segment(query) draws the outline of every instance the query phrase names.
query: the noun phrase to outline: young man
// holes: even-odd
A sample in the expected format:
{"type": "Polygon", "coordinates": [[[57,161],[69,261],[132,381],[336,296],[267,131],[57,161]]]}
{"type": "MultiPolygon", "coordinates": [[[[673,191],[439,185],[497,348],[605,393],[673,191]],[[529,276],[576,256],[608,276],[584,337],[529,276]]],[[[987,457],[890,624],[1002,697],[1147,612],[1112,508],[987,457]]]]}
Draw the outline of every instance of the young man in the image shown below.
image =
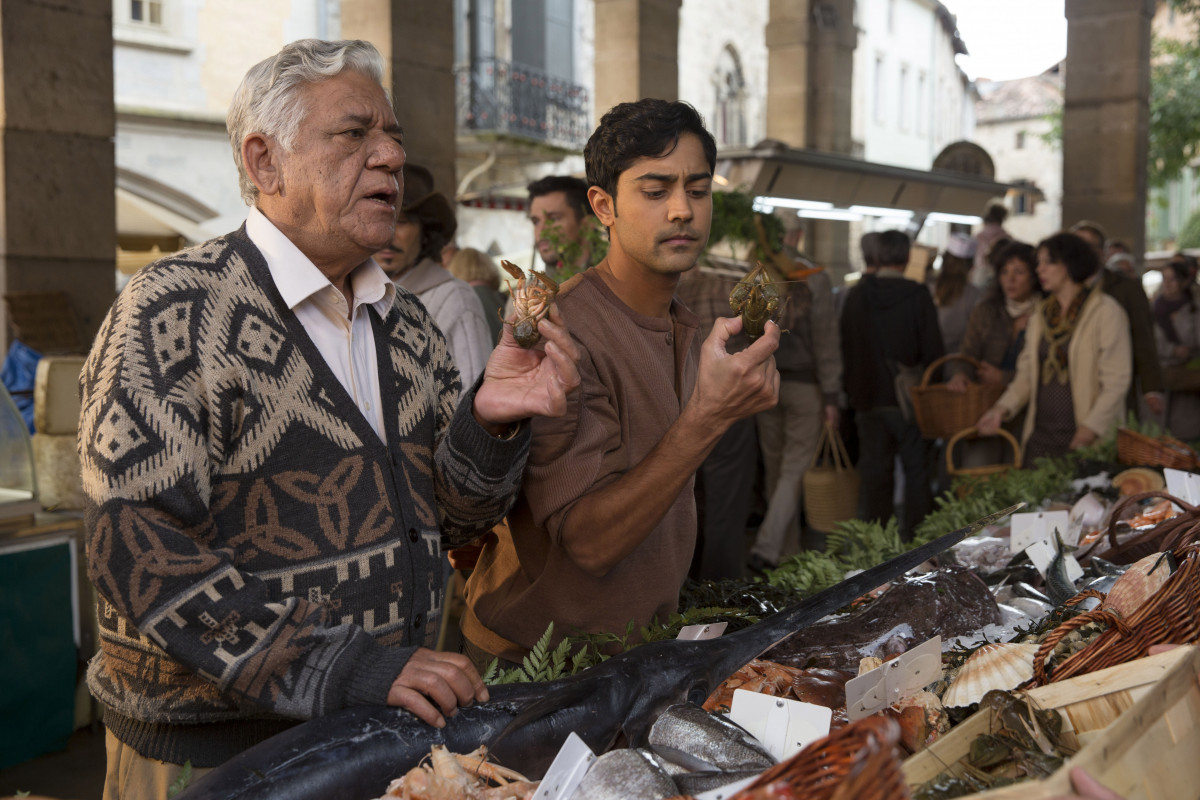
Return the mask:
{"type": "Polygon", "coordinates": [[[590,264],[591,253],[584,238],[584,226],[590,223],[589,217],[594,216],[588,197],[588,184],[583,180],[570,176],[550,175],[528,184],[529,202],[529,219],[534,228],[535,246],[551,276],[557,278],[560,271],[566,266],[572,274],[585,270],[590,264]]]}
{"type": "Polygon", "coordinates": [[[467,653],[477,665],[496,657],[519,662],[553,621],[555,638],[579,632],[624,634],[629,621],[641,627],[676,610],[678,592],[689,568],[697,532],[692,477],[712,447],[733,422],[776,404],[779,381],[772,354],[779,341],[779,327],[769,323],[765,336],[745,350],[731,356],[724,345],[741,329],[741,319],[719,318],[702,346],[696,317],[673,296],[681,274],[695,263],[707,241],[712,212],[711,189],[716,147],[695,109],[684,103],[648,99],[619,105],[606,114],[585,148],[590,200],[600,222],[609,229],[610,247],[606,260],[566,282],[556,300],[581,351],[581,388],[572,394],[561,424],[537,425],[520,496],[508,519],[510,531],[485,546],[467,587],[463,629],[467,653]]]}
{"type": "Polygon", "coordinates": [[[575,347],[562,327],[543,323],[544,352],[523,351],[509,340],[495,349],[482,380],[462,391],[445,340],[419,302],[394,287],[370,256],[392,239],[405,159],[400,128],[382,84],[383,59],[369,42],[302,40],[250,69],[230,105],[228,128],[249,217],[241,229],[145,267],[126,287],[105,319],[83,372],[79,441],[86,512],[88,568],[99,599],[100,651],[89,666],[88,687],[105,708],[108,762],[104,799],[163,797],[186,760],[198,774],[299,721],[357,705],[403,706],[435,726],[459,706],[488,699],[487,689],[465,657],[431,651],[442,608],[441,548],[475,538],[502,517],[515,493],[527,451],[529,415],[562,413],[578,377],[575,347]]]}

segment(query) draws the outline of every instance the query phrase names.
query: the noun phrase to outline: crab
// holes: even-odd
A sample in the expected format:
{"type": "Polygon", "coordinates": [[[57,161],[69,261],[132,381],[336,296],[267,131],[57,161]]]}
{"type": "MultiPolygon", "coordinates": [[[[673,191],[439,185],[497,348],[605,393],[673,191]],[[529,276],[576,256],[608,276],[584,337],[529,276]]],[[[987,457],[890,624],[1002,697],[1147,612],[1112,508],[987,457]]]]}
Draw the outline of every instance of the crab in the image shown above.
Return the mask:
{"type": "Polygon", "coordinates": [[[730,306],[735,313],[740,315],[743,321],[743,330],[746,334],[748,341],[752,343],[764,334],[766,322],[775,318],[779,310],[781,302],[780,294],[777,287],[769,277],[763,264],[759,263],[757,267],[747,274],[734,288],[730,296],[730,306]]]}
{"type": "Polygon", "coordinates": [[[502,318],[506,325],[511,325],[514,338],[521,347],[528,349],[536,345],[541,338],[537,328],[538,322],[546,317],[559,288],[558,283],[544,273],[530,269],[528,280],[521,268],[503,259],[500,264],[506,272],[517,281],[515,286],[510,289],[517,318],[511,324],[502,318]]]}

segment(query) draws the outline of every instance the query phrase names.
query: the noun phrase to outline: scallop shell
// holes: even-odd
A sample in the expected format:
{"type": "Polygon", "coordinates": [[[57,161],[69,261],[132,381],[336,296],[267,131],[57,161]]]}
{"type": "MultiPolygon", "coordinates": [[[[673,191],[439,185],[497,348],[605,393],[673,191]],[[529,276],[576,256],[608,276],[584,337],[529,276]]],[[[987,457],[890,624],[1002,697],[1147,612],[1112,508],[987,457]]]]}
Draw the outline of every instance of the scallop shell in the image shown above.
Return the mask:
{"type": "Polygon", "coordinates": [[[986,692],[994,689],[1005,690],[1013,689],[1033,677],[1033,662],[1038,649],[1036,644],[995,643],[982,646],[967,658],[942,698],[945,707],[964,707],[979,702],[986,692]]]}
{"type": "Polygon", "coordinates": [[[1153,553],[1129,566],[1124,574],[1116,580],[1101,607],[1115,610],[1128,619],[1148,602],[1167,580],[1170,575],[1170,569],[1161,553],[1153,553]],[[1153,569],[1162,558],[1164,563],[1153,569]]]}
{"type": "Polygon", "coordinates": [[[1112,485],[1118,489],[1120,495],[1125,496],[1150,491],[1160,491],[1165,489],[1165,482],[1162,474],[1156,470],[1140,467],[1135,467],[1123,471],[1112,478],[1112,485]]]}

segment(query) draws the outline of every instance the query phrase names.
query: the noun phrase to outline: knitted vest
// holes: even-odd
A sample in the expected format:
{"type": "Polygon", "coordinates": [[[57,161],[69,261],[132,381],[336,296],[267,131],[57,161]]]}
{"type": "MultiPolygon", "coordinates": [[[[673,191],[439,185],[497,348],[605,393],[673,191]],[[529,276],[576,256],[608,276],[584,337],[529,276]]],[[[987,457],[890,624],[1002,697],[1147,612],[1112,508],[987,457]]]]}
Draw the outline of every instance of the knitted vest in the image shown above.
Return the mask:
{"type": "Polygon", "coordinates": [[[98,334],[82,375],[81,457],[85,495],[89,571],[98,593],[101,647],[89,670],[89,687],[106,708],[106,725],[145,756],[210,767],[288,724],[350,705],[380,703],[414,647],[434,645],[442,611],[441,545],[468,541],[489,529],[511,505],[527,449],[527,437],[500,443],[477,426],[466,401],[458,413],[459,382],[443,338],[418,302],[403,291],[384,320],[371,311],[388,445],[382,443],[277,292],[260,252],[240,230],[142,269],[119,296],[98,334]]]}

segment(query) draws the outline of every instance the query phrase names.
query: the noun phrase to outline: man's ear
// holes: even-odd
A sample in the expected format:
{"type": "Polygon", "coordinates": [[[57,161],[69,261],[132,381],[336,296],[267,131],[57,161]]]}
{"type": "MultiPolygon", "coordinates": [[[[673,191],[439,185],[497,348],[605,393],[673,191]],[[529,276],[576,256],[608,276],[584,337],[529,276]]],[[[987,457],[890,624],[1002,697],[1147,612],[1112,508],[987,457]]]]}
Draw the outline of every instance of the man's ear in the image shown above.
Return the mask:
{"type": "Polygon", "coordinates": [[[601,187],[593,185],[588,190],[588,198],[597,217],[603,226],[611,227],[616,216],[615,199],[601,187]]]}
{"type": "Polygon", "coordinates": [[[277,140],[258,132],[247,135],[242,143],[242,158],[248,177],[262,195],[269,196],[278,195],[282,196],[284,189],[281,169],[282,163],[282,149],[277,140]]]}

